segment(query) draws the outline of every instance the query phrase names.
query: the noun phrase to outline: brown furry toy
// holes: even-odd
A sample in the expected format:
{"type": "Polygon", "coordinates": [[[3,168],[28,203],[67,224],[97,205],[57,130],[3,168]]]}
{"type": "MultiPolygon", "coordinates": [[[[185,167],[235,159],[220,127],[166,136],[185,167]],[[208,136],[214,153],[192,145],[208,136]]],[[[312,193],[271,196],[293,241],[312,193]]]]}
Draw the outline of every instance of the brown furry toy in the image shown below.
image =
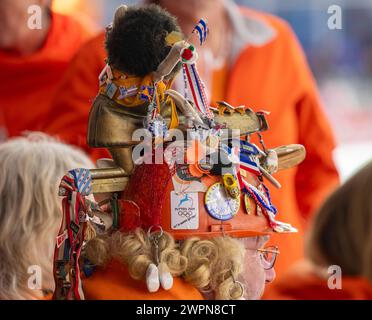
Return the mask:
{"type": "Polygon", "coordinates": [[[92,147],[109,148],[115,162],[126,171],[131,171],[133,166],[129,158],[131,154],[131,147],[137,143],[132,138],[133,132],[137,129],[145,127],[151,131],[154,136],[162,136],[167,130],[178,126],[176,105],[166,94],[172,83],[173,78],[181,68],[181,53],[189,45],[184,41],[175,17],[171,16],[167,11],[156,5],[150,5],[139,7],[135,6],[131,7],[121,6],[116,10],[112,24],[107,29],[106,36],[107,64],[99,77],[100,89],[91,109],[88,127],[88,144],[92,147]],[[111,130],[114,126],[116,130],[111,130]]]}

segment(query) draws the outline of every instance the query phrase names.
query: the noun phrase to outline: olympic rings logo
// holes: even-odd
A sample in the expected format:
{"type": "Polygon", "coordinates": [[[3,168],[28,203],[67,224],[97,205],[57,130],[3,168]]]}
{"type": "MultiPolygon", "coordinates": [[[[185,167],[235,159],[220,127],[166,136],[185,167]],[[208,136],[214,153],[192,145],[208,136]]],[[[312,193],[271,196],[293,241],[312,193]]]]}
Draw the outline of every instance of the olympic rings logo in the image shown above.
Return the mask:
{"type": "Polygon", "coordinates": [[[193,214],[193,212],[188,210],[178,210],[178,212],[177,212],[179,216],[187,218],[190,218],[193,214]]]}

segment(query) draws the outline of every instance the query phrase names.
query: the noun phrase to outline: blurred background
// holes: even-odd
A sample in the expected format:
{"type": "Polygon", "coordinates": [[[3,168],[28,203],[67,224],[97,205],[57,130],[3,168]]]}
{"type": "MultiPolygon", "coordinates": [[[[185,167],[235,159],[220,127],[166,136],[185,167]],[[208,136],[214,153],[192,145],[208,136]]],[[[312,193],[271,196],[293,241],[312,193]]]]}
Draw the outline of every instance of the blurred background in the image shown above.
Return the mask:
{"type": "MultiPolygon", "coordinates": [[[[274,13],[288,21],[295,31],[303,46],[320,89],[320,93],[328,116],[333,127],[338,144],[334,156],[342,181],[365,163],[372,158],[372,11],[372,0],[313,0],[309,1],[303,0],[262,0],[258,1],[248,0],[238,0],[235,2],[263,11],[274,13]],[[342,30],[329,30],[327,22],[330,15],[327,11],[331,5],[339,5],[342,9],[342,30]]],[[[111,21],[114,10],[120,3],[133,4],[139,2],[134,0],[54,0],[54,9],[59,12],[71,14],[78,16],[79,21],[87,25],[93,31],[99,31],[111,21]]]]}

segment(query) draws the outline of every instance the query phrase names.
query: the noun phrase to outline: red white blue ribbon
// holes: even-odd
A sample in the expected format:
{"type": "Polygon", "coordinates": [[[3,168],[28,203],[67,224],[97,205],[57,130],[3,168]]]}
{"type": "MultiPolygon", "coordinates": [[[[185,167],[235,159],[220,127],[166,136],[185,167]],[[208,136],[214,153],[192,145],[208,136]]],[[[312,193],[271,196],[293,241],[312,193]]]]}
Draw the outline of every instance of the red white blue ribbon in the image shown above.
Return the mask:
{"type": "Polygon", "coordinates": [[[248,194],[254,198],[259,206],[266,211],[268,211],[275,215],[277,211],[276,207],[271,203],[271,199],[269,191],[267,187],[263,184],[261,184],[265,192],[261,192],[259,189],[252,185],[248,183],[243,179],[243,183],[245,184],[245,188],[243,188],[243,192],[247,193],[248,194]]]}
{"type": "Polygon", "coordinates": [[[184,78],[186,88],[186,92],[191,94],[191,97],[187,96],[187,98],[193,102],[199,112],[204,115],[211,120],[213,118],[213,114],[209,107],[204,89],[205,87],[199,75],[195,64],[183,64],[183,68],[184,78]]]}
{"type": "Polygon", "coordinates": [[[82,246],[84,242],[88,209],[86,203],[85,196],[89,195],[92,191],[92,181],[90,171],[86,169],[79,168],[68,172],[62,179],[59,188],[59,195],[64,197],[62,201],[63,214],[61,227],[57,239],[54,256],[54,275],[56,287],[54,295],[55,299],[79,300],[84,299],[84,295],[81,282],[79,260],[82,246]]]}
{"type": "Polygon", "coordinates": [[[256,175],[257,176],[261,175],[261,171],[260,171],[258,163],[257,156],[259,152],[256,146],[246,141],[240,140],[239,142],[240,146],[239,151],[239,169],[242,169],[256,175]]]}
{"type": "Polygon", "coordinates": [[[256,175],[261,175],[261,173],[257,163],[255,159],[249,155],[241,151],[240,154],[240,169],[247,171],[256,175]]]}

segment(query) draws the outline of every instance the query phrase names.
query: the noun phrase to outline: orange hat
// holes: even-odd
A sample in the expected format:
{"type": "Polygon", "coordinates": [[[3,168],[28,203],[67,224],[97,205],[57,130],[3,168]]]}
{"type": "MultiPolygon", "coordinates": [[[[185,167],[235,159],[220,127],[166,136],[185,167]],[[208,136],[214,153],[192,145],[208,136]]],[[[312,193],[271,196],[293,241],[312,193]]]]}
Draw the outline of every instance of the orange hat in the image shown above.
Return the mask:
{"type": "MultiPolygon", "coordinates": [[[[226,235],[237,237],[246,237],[269,234],[273,232],[272,226],[269,219],[257,205],[255,200],[242,192],[237,199],[232,199],[227,193],[224,187],[222,177],[217,175],[208,174],[206,168],[201,168],[197,161],[190,164],[179,165],[171,170],[167,163],[161,164],[145,164],[137,166],[123,195],[121,202],[122,207],[127,207],[122,213],[120,224],[122,231],[129,231],[139,227],[146,229],[156,226],[161,226],[163,230],[168,232],[178,239],[182,239],[192,236],[198,236],[204,238],[226,235]],[[128,202],[134,202],[139,208],[133,208],[128,202]],[[183,191],[179,192],[179,187],[184,187],[183,191]],[[134,215],[138,219],[130,219],[134,215]]],[[[242,172],[245,181],[256,187],[261,184],[259,176],[247,171],[242,172]]],[[[194,148],[198,147],[198,141],[185,151],[190,160],[194,148]]],[[[196,150],[194,160],[200,160],[200,155],[196,150]]]]}

